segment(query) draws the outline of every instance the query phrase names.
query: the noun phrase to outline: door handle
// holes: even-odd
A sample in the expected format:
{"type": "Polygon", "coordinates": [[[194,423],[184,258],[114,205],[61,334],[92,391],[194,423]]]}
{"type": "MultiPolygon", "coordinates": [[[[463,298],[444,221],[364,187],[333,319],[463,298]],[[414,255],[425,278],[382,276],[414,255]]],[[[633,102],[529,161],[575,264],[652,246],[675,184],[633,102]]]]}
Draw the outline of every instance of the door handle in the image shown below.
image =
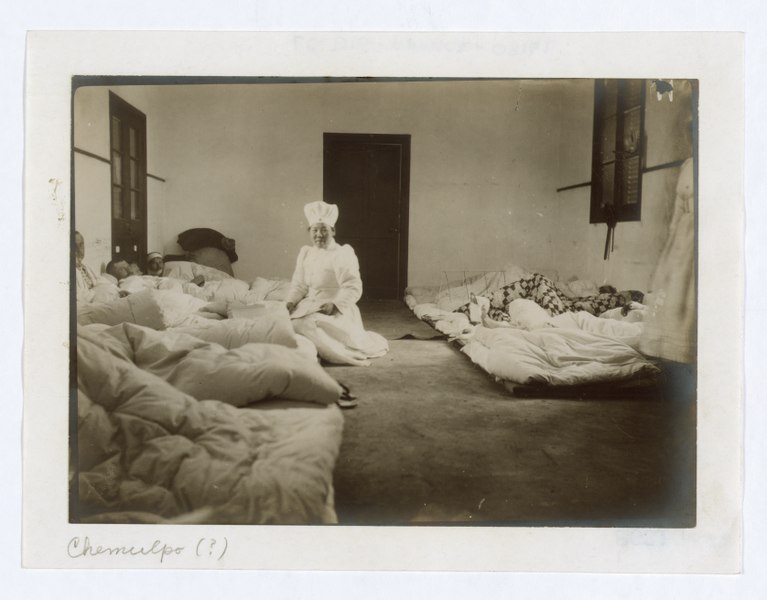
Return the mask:
{"type": "Polygon", "coordinates": [[[392,233],[396,233],[398,232],[398,228],[396,227],[391,227],[390,229],[389,227],[389,232],[392,233]]]}

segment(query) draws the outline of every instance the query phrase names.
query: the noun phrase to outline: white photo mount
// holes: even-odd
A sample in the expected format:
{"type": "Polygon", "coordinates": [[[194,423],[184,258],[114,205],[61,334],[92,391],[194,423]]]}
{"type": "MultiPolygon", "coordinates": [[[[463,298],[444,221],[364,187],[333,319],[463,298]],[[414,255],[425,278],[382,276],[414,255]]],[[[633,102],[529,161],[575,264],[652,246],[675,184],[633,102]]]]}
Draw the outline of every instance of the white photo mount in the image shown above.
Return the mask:
{"type": "Polygon", "coordinates": [[[743,458],[743,197],[744,127],[743,35],[730,33],[474,34],[83,32],[31,32],[28,37],[26,96],[25,200],[24,495],[23,563],[32,568],[171,568],[210,569],[536,571],[636,573],[737,573],[741,569],[743,458]],[[466,527],[350,527],[87,525],[68,523],[69,322],[69,278],[72,76],[310,77],[394,77],[639,78],[698,79],[700,87],[699,121],[699,307],[697,525],[690,529],[466,527]],[[105,550],[82,554],[84,546],[105,550]]]}

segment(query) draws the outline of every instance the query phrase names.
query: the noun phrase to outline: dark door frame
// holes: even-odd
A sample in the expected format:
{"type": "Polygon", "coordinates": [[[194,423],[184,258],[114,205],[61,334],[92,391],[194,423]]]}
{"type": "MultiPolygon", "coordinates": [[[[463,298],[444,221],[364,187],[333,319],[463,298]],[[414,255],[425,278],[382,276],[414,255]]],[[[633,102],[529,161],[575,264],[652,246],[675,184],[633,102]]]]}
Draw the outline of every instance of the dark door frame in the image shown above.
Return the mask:
{"type": "Polygon", "coordinates": [[[409,205],[411,141],[411,134],[381,134],[324,132],[323,137],[323,198],[327,199],[328,195],[326,171],[329,146],[332,142],[361,143],[373,143],[381,145],[395,145],[401,147],[400,192],[400,202],[398,218],[398,231],[399,235],[398,252],[398,264],[397,291],[401,298],[408,284],[408,255],[409,233],[409,205]]]}
{"type": "MultiPolygon", "coordinates": [[[[148,210],[146,128],[146,115],[116,94],[110,90],[109,95],[110,137],[111,190],[115,188],[114,175],[114,166],[112,162],[113,146],[112,133],[112,117],[117,115],[121,116],[121,134],[123,143],[119,149],[122,155],[121,192],[121,202],[123,214],[128,216],[123,217],[122,221],[133,221],[130,217],[130,198],[131,186],[129,165],[131,158],[124,150],[128,142],[128,129],[123,118],[128,117],[139,126],[137,142],[137,163],[138,220],[141,224],[141,229],[137,234],[138,248],[136,254],[136,261],[142,270],[146,270],[146,261],[148,237],[148,210]]],[[[121,250],[119,257],[115,252],[115,240],[119,232],[114,213],[114,206],[111,192],[110,193],[111,231],[111,251],[113,259],[122,258],[125,253],[121,250]]],[[[127,223],[128,230],[134,235],[136,234],[131,223],[127,223]]]]}

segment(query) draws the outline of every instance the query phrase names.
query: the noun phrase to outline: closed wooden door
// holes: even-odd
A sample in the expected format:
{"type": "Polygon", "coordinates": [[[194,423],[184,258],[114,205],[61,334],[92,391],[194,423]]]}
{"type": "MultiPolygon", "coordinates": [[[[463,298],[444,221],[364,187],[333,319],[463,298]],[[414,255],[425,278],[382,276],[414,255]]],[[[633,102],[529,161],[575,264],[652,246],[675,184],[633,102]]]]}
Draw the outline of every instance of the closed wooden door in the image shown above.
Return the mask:
{"type": "Polygon", "coordinates": [[[146,270],[147,241],[146,118],[144,114],[114,94],[110,92],[110,157],[111,167],[112,259],[138,263],[142,270],[146,270]]]}
{"type": "Polygon", "coordinates": [[[408,204],[410,157],[410,135],[355,134],[325,133],[324,138],[324,177],[323,196],[326,203],[338,204],[340,216],[336,226],[336,241],[352,245],[358,257],[363,285],[363,297],[370,299],[402,298],[407,281],[408,204]]]}

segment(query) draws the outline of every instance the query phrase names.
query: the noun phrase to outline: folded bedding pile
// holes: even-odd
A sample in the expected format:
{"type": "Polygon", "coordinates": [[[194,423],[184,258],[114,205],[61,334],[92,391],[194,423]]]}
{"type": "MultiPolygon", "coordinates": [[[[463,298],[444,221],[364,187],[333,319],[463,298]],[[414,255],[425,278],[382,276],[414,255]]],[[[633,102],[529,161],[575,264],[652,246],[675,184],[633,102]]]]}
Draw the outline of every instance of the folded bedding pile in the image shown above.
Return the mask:
{"type": "Polygon", "coordinates": [[[335,403],[341,392],[340,386],[318,364],[295,348],[273,343],[245,343],[248,333],[231,340],[234,350],[176,330],[160,331],[129,322],[113,326],[97,324],[78,327],[77,346],[78,406],[78,518],[84,522],[175,522],[180,519],[211,523],[307,523],[334,522],[332,476],[341,441],[342,417],[335,403]]]}

